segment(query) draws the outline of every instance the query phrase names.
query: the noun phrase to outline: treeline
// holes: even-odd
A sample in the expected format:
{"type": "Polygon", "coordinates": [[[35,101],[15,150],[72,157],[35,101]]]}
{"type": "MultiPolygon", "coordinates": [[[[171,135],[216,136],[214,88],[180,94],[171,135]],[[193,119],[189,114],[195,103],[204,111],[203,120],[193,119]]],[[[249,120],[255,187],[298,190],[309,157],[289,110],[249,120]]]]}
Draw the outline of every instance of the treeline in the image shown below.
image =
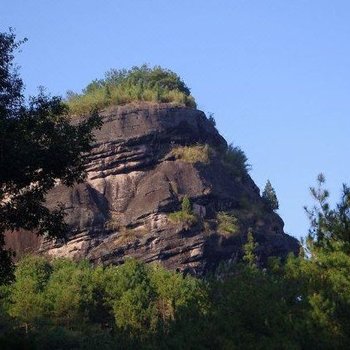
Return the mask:
{"type": "Polygon", "coordinates": [[[350,214],[350,190],[345,185],[342,198],[335,209],[331,209],[327,200],[328,192],[322,189],[323,177],[319,177],[320,187],[311,190],[319,204],[309,211],[311,222],[310,233],[299,257],[291,256],[284,262],[272,258],[267,268],[259,269],[254,252],[256,245],[251,234],[244,248],[243,262],[233,265],[223,264],[210,276],[200,279],[165,270],[157,265],[148,265],[129,259],[123,266],[93,267],[87,262],[76,263],[61,259],[49,261],[41,257],[26,257],[16,266],[14,282],[1,285],[0,349],[235,349],[346,349],[350,347],[350,256],[349,242],[350,214]]]}

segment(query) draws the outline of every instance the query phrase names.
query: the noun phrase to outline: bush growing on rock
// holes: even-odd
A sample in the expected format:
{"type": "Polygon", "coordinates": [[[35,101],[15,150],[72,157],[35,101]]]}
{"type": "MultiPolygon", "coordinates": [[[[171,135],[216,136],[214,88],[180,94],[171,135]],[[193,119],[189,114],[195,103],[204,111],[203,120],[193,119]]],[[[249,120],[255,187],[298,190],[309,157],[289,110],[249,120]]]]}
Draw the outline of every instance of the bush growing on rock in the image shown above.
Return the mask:
{"type": "Polygon", "coordinates": [[[217,215],[218,226],[217,227],[218,233],[222,234],[226,236],[235,235],[239,233],[239,229],[238,220],[236,217],[225,212],[218,212],[217,215]]]}
{"type": "Polygon", "coordinates": [[[233,144],[229,144],[224,155],[222,160],[224,165],[229,171],[233,176],[240,178],[244,177],[247,174],[251,167],[248,163],[248,159],[244,152],[237,146],[233,146],[233,144]]]}
{"type": "Polygon", "coordinates": [[[67,101],[70,108],[70,113],[78,115],[86,114],[95,109],[101,109],[111,105],[120,105],[136,101],[141,101],[173,103],[195,108],[196,104],[194,99],[190,94],[190,90],[179,76],[170,70],[157,66],[152,68],[147,65],[143,65],[139,67],[133,67],[129,70],[121,69],[123,70],[112,69],[105,74],[105,79],[99,79],[92,82],[83,90],[81,94],[71,93],[67,94],[67,101]]]}
{"type": "Polygon", "coordinates": [[[198,217],[193,213],[192,208],[189,197],[186,194],[183,199],[181,205],[181,210],[173,213],[170,213],[169,216],[170,221],[174,222],[175,223],[179,223],[183,224],[188,227],[192,226],[198,222],[198,217]]]}
{"type": "Polygon", "coordinates": [[[216,128],[216,121],[214,115],[214,113],[208,113],[207,118],[211,125],[215,128],[216,128]]]}

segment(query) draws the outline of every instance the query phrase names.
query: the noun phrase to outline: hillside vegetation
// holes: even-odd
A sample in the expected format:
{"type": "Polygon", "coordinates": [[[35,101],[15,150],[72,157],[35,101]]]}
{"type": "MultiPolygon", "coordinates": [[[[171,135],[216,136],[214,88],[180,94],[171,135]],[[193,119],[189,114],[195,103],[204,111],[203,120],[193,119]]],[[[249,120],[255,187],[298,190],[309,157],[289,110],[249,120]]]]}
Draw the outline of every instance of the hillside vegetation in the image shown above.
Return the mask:
{"type": "MultiPolygon", "coordinates": [[[[0,349],[230,349],[347,349],[350,345],[350,259],[349,238],[350,216],[350,189],[344,185],[341,200],[333,210],[328,203],[329,192],[322,188],[324,178],[319,176],[319,187],[311,189],[317,205],[307,211],[310,218],[310,231],[304,249],[298,257],[291,255],[284,263],[274,258],[266,269],[260,269],[256,253],[259,247],[254,240],[254,234],[251,230],[244,239],[242,261],[232,264],[222,264],[214,274],[203,280],[166,270],[158,265],[146,265],[135,260],[128,260],[121,266],[95,267],[84,261],[79,263],[60,259],[49,261],[41,257],[27,257],[18,263],[13,281],[0,282],[0,349]]],[[[235,221],[229,221],[226,214],[221,220],[227,233],[232,234],[235,221]]],[[[184,197],[181,212],[191,215],[191,202],[184,197]]]]}
{"type": "Polygon", "coordinates": [[[121,105],[137,101],[145,101],[165,103],[173,103],[195,108],[196,104],[194,99],[190,94],[190,90],[179,76],[170,70],[157,66],[152,68],[147,65],[143,65],[139,67],[134,67],[128,70],[124,69],[119,70],[113,69],[107,72],[104,79],[96,79],[86,86],[80,94],[71,91],[67,92],[67,101],[71,115],[78,115],[90,113],[93,110],[99,110],[108,106],[115,105],[121,105]]]}

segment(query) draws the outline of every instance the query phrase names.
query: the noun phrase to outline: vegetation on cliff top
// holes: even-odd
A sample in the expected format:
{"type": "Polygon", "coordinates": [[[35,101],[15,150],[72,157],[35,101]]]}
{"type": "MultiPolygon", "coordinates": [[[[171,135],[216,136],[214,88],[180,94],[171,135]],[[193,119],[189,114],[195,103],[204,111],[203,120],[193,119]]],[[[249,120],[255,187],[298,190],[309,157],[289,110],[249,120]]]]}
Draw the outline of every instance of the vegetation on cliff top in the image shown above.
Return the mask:
{"type": "Polygon", "coordinates": [[[147,65],[143,65],[139,67],[133,67],[129,70],[123,69],[119,70],[113,69],[107,72],[104,79],[97,79],[93,81],[79,94],[69,91],[67,94],[67,101],[71,114],[76,115],[86,114],[94,110],[99,110],[111,105],[121,105],[136,101],[164,102],[179,104],[190,107],[196,107],[195,99],[190,95],[190,90],[179,76],[170,70],[157,66],[152,68],[147,65]]]}

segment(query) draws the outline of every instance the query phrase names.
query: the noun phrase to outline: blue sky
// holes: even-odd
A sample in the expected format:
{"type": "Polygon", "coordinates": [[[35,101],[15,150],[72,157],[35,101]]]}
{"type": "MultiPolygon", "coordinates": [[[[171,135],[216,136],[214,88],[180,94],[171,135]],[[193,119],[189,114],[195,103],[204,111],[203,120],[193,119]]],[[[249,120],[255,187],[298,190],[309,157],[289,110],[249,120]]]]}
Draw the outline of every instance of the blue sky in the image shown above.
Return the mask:
{"type": "Polygon", "coordinates": [[[51,94],[64,95],[67,90],[79,91],[93,79],[101,77],[109,68],[126,68],[144,63],[158,64],[176,71],[187,83],[196,99],[200,110],[214,113],[218,128],[228,141],[240,146],[246,153],[252,166],[251,175],[261,189],[269,178],[277,192],[280,203],[280,213],[286,224],[285,231],[299,237],[307,234],[308,222],[302,206],[312,204],[308,189],[313,184],[318,173],[324,172],[333,200],[338,200],[342,183],[350,183],[349,139],[350,127],[350,1],[294,0],[205,0],[130,0],[126,1],[54,0],[1,0],[0,30],[4,31],[10,26],[15,28],[19,38],[29,37],[17,58],[28,94],[35,94],[39,85],[44,85],[51,94]]]}

